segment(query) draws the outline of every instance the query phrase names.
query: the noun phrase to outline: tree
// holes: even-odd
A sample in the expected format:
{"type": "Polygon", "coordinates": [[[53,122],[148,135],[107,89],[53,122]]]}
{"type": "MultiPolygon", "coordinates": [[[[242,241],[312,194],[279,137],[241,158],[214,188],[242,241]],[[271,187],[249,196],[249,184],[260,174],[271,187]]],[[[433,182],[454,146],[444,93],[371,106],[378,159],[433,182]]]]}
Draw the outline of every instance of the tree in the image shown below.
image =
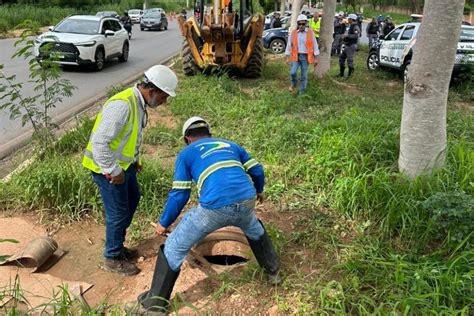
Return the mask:
{"type": "Polygon", "coordinates": [[[33,139],[38,142],[38,148],[43,149],[50,145],[55,137],[51,130],[57,126],[52,120],[49,111],[57,105],[61,103],[64,97],[70,97],[75,88],[70,81],[61,77],[62,73],[61,69],[57,62],[59,60],[58,53],[54,51],[54,42],[46,43],[42,46],[42,50],[46,56],[41,63],[36,59],[33,52],[34,42],[34,38],[38,31],[33,22],[29,20],[25,20],[19,27],[24,29],[19,40],[15,41],[15,46],[19,46],[19,48],[12,57],[28,59],[29,69],[29,82],[33,84],[33,90],[36,94],[32,96],[28,97],[23,96],[24,83],[16,81],[16,75],[7,76],[3,70],[4,66],[0,64],[0,109],[10,113],[10,119],[15,120],[20,118],[23,126],[29,123],[33,129],[33,139]]]}
{"type": "Polygon", "coordinates": [[[290,32],[296,29],[297,27],[297,18],[300,13],[302,6],[302,0],[293,0],[292,5],[291,23],[290,26],[290,32]]]}
{"type": "Polygon", "coordinates": [[[321,23],[319,48],[320,52],[319,60],[319,64],[316,68],[315,75],[319,78],[323,77],[329,70],[330,68],[331,52],[331,48],[333,40],[334,24],[334,19],[336,7],[336,0],[324,0],[323,13],[321,23]]]}
{"type": "Polygon", "coordinates": [[[406,79],[400,135],[400,150],[398,163],[400,171],[411,178],[424,174],[428,174],[444,165],[447,145],[446,126],[447,99],[450,79],[453,68],[462,19],[464,0],[426,0],[423,12],[423,20],[416,41],[416,47],[406,79]],[[439,21],[444,21],[443,27],[439,28],[439,21]]]}

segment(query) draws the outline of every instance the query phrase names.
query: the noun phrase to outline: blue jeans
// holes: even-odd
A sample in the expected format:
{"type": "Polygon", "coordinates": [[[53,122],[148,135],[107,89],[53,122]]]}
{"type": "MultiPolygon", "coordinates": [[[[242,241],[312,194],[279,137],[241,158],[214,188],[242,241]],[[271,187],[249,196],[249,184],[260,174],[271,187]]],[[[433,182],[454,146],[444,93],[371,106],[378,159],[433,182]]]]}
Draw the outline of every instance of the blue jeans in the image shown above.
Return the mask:
{"type": "Polygon", "coordinates": [[[264,229],[256,217],[254,210],[255,202],[253,199],[215,209],[206,209],[199,205],[197,207],[191,208],[183,218],[174,231],[170,234],[165,243],[164,252],[166,258],[171,269],[178,272],[182,264],[190,249],[196,244],[202,240],[210,233],[220,228],[228,226],[235,226],[240,228],[249,239],[258,240],[264,233],[264,229]]]}
{"type": "Polygon", "coordinates": [[[301,93],[305,91],[307,84],[308,61],[308,57],[307,54],[298,54],[298,61],[294,62],[294,61],[291,63],[290,76],[292,86],[295,87],[297,86],[297,72],[299,67],[301,67],[301,75],[299,92],[301,93]]]}
{"type": "Polygon", "coordinates": [[[126,230],[130,225],[140,200],[140,193],[136,175],[135,165],[131,165],[125,172],[125,183],[118,185],[110,184],[104,175],[92,172],[92,176],[94,181],[98,186],[101,195],[105,210],[106,236],[104,253],[104,257],[109,258],[116,258],[120,256],[123,250],[123,244],[125,240],[126,230]]]}

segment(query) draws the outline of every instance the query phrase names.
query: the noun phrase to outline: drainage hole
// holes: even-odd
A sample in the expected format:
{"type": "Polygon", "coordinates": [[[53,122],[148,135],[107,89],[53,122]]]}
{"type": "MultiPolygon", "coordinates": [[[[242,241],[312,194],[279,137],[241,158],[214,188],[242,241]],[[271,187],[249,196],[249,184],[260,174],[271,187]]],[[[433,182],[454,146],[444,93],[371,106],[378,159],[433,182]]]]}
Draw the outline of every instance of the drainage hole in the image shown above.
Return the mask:
{"type": "Polygon", "coordinates": [[[246,262],[249,260],[247,259],[239,256],[233,255],[214,255],[210,256],[204,256],[204,257],[208,262],[212,264],[221,265],[225,266],[238,264],[241,263],[246,262]]]}

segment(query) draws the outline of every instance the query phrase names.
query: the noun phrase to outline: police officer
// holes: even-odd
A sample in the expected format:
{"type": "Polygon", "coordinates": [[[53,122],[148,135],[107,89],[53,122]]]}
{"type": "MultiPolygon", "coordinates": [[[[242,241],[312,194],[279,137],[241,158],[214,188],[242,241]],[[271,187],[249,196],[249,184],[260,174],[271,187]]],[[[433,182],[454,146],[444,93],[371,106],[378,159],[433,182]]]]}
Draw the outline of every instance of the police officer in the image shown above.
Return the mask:
{"type": "Polygon", "coordinates": [[[346,25],[344,21],[344,14],[343,12],[339,12],[339,13],[335,15],[334,22],[334,36],[333,34],[334,40],[332,46],[331,56],[336,54],[339,55],[341,51],[342,42],[343,34],[345,33],[346,29],[346,25]]]}
{"type": "Polygon", "coordinates": [[[367,36],[369,40],[369,47],[371,47],[374,42],[376,42],[379,36],[379,26],[377,22],[375,16],[367,26],[366,31],[367,36]]]}
{"type": "Polygon", "coordinates": [[[344,44],[345,46],[339,58],[340,72],[339,76],[342,77],[344,76],[345,66],[346,60],[347,58],[348,69],[349,67],[348,78],[352,75],[354,71],[353,59],[357,48],[358,39],[360,34],[360,29],[357,23],[357,16],[354,14],[349,14],[348,18],[350,26],[348,32],[343,37],[344,44]]]}

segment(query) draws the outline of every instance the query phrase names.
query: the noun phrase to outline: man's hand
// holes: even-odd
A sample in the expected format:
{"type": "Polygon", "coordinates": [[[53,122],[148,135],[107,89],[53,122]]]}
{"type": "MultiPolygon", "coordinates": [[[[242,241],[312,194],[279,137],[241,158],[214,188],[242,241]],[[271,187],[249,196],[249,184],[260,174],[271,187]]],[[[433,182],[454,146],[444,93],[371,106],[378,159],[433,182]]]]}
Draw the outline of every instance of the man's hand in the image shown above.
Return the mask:
{"type": "Polygon", "coordinates": [[[291,64],[291,60],[289,56],[286,58],[286,64],[289,65],[291,64]]]}
{"type": "Polygon", "coordinates": [[[262,191],[261,193],[257,193],[257,201],[261,203],[263,203],[265,199],[265,195],[262,191]]]}
{"type": "Polygon", "coordinates": [[[137,173],[141,173],[143,169],[143,165],[142,165],[138,163],[135,164],[135,169],[137,173]]]}
{"type": "Polygon", "coordinates": [[[159,235],[164,236],[166,236],[171,232],[167,229],[169,228],[165,228],[158,223],[153,223],[152,221],[151,225],[155,228],[155,232],[159,235]]]}
{"type": "Polygon", "coordinates": [[[314,60],[314,68],[316,68],[319,63],[319,61],[316,57],[314,60]]]}
{"type": "Polygon", "coordinates": [[[125,181],[125,175],[123,169],[120,174],[116,176],[113,176],[109,174],[105,174],[106,179],[110,181],[108,182],[115,185],[123,184],[125,181]]]}

